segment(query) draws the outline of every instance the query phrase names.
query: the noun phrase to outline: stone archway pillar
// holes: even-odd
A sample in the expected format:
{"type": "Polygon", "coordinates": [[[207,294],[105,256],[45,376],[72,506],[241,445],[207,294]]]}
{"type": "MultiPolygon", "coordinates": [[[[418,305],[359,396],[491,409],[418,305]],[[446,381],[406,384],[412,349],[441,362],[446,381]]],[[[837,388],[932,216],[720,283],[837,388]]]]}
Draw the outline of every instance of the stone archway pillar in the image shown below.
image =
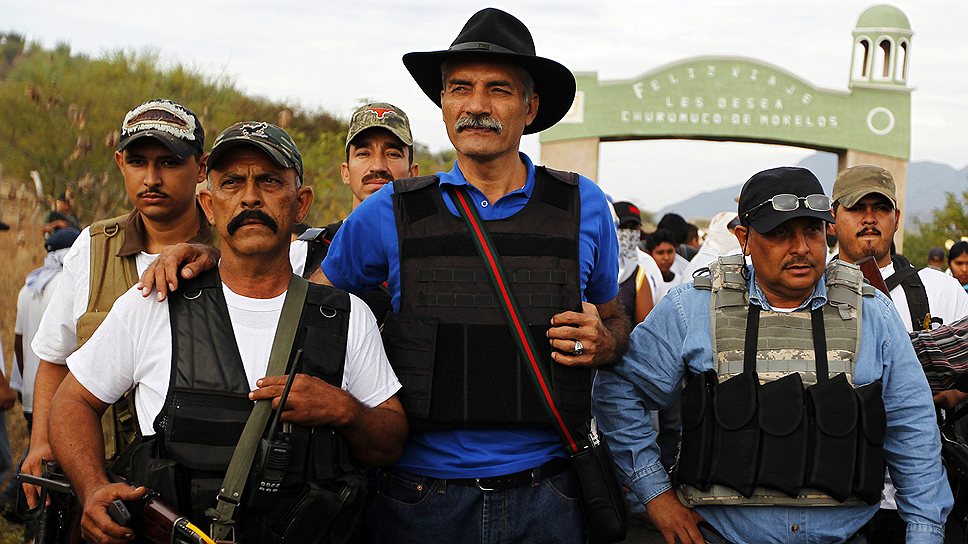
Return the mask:
{"type": "Polygon", "coordinates": [[[838,164],[838,171],[853,166],[864,164],[869,164],[879,166],[888,170],[892,173],[895,181],[899,208],[901,212],[899,220],[899,226],[894,238],[896,248],[898,253],[903,253],[904,226],[906,218],[906,177],[908,165],[908,160],[877,154],[849,149],[839,155],[838,164]]]}
{"type": "Polygon", "coordinates": [[[554,169],[577,172],[597,182],[598,174],[599,148],[600,138],[583,138],[577,139],[549,142],[541,142],[541,163],[554,169]]]}

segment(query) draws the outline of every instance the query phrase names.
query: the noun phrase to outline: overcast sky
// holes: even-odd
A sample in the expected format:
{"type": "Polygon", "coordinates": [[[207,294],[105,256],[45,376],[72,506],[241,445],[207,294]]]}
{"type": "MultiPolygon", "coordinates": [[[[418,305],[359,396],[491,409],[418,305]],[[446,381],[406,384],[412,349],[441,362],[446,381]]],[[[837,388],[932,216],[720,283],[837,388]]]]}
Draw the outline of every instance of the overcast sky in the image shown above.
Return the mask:
{"type": "MultiPolygon", "coordinates": [[[[245,92],[325,110],[344,118],[364,99],[391,101],[409,113],[416,139],[435,149],[450,148],[438,109],[421,92],[399,60],[405,52],[446,49],[470,15],[488,4],[464,1],[344,1],[240,0],[144,2],[126,1],[0,0],[0,30],[15,30],[48,46],[67,41],[73,50],[95,55],[118,49],[153,50],[166,62],[184,64],[212,75],[231,79],[245,92]]],[[[789,71],[821,89],[847,90],[853,29],[860,13],[874,3],[864,0],[819,1],[717,0],[688,1],[534,0],[524,3],[492,3],[523,20],[534,36],[538,54],[555,59],[574,71],[598,71],[600,79],[630,79],[663,65],[694,56],[733,55],[762,60],[789,71]]],[[[968,162],[968,68],[968,40],[964,39],[968,8],[964,1],[898,0],[891,3],[907,13],[914,33],[908,82],[913,88],[912,159],[942,162],[960,169],[968,162]]],[[[782,146],[669,140],[602,144],[598,182],[616,198],[634,198],[643,208],[655,210],[700,192],[743,182],[757,170],[797,162],[813,151],[782,146]]],[[[534,159],[539,156],[538,136],[527,136],[522,146],[534,159]]]]}

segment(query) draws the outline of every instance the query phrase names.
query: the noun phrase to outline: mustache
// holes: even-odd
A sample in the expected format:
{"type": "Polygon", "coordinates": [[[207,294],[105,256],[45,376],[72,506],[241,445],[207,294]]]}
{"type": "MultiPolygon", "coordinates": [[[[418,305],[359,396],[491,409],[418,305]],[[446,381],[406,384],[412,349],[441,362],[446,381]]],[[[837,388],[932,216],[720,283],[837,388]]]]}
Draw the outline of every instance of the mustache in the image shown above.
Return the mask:
{"type": "Polygon", "coordinates": [[[475,129],[488,129],[500,134],[503,130],[503,124],[497,119],[493,118],[486,114],[468,114],[456,120],[455,128],[458,133],[468,128],[475,129]]]}
{"type": "Polygon", "coordinates": [[[269,227],[274,233],[278,233],[278,224],[264,212],[260,210],[244,210],[231,220],[227,227],[227,231],[230,236],[234,234],[237,230],[243,226],[243,222],[254,219],[260,221],[269,227]]]}
{"type": "Polygon", "coordinates": [[[136,194],[136,196],[140,198],[147,196],[169,197],[170,196],[161,191],[154,189],[147,189],[136,194]]]}
{"type": "Polygon", "coordinates": [[[816,262],[812,259],[806,256],[799,256],[791,258],[789,261],[784,262],[782,268],[785,269],[794,266],[807,266],[812,268],[816,266],[816,262]]]}
{"type": "Polygon", "coordinates": [[[874,227],[870,227],[868,228],[864,228],[857,232],[856,236],[859,237],[865,235],[871,234],[876,235],[881,235],[881,231],[874,227]]]}
{"type": "Polygon", "coordinates": [[[382,179],[388,182],[394,181],[394,177],[387,171],[377,171],[365,175],[361,180],[364,184],[375,180],[382,179]]]}

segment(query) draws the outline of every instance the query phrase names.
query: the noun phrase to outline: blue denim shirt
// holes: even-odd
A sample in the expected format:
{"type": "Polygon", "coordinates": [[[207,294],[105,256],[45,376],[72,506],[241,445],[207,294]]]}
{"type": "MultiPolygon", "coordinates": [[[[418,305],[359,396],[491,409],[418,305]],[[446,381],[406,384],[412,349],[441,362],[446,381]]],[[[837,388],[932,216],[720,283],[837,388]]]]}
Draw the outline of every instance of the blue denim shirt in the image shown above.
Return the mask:
{"type": "MultiPolygon", "coordinates": [[[[642,505],[671,488],[670,477],[662,467],[650,411],[668,405],[686,372],[698,373],[713,368],[709,308],[711,291],[696,289],[690,282],[671,291],[632,333],[627,354],[614,366],[597,372],[592,408],[608,437],[613,456],[635,501],[642,505]]],[[[897,503],[901,517],[908,523],[907,543],[943,543],[943,525],[954,501],[940,459],[940,440],[930,390],[908,336],[890,300],[878,292],[872,297],[864,297],[861,328],[862,341],[855,365],[853,379],[856,387],[881,378],[887,418],[887,432],[884,449],[892,480],[898,488],[897,503]]],[[[828,507],[703,506],[695,509],[729,540],[736,542],[841,542],[859,530],[877,510],[877,505],[828,507]]],[[[822,279],[797,311],[817,308],[826,303],[825,283],[822,279]]],[[[752,273],[748,285],[751,300],[769,311],[770,306],[752,273]]]]}

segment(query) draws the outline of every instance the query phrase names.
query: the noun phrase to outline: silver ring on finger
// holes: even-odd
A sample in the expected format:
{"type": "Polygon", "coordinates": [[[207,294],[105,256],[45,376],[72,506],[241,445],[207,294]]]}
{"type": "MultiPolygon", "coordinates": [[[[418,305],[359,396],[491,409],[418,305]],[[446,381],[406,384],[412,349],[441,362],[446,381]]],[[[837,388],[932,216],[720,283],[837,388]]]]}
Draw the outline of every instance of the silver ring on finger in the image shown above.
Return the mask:
{"type": "Polygon", "coordinates": [[[579,356],[583,354],[584,352],[584,348],[582,343],[578,340],[576,340],[575,343],[573,350],[574,355],[579,356]]]}

